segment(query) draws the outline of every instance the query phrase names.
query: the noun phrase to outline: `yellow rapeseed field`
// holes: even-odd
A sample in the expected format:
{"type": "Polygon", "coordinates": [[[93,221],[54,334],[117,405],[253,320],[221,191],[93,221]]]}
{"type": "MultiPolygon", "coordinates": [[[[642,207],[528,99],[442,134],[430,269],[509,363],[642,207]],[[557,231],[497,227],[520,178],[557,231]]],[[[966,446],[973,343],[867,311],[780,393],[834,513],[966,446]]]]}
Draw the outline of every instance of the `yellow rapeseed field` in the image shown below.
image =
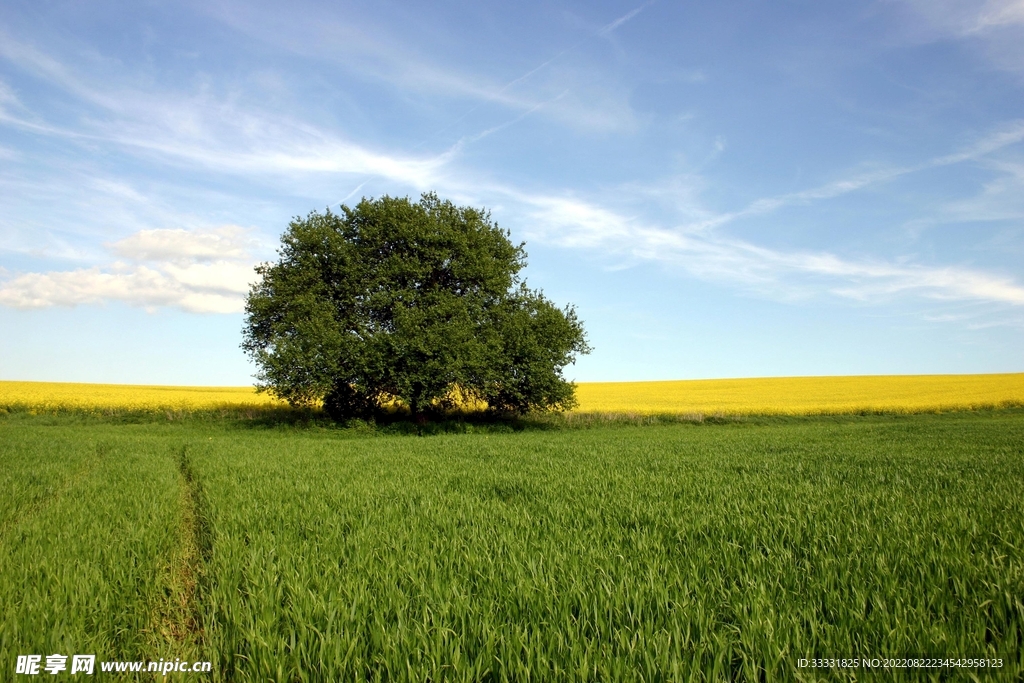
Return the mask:
{"type": "Polygon", "coordinates": [[[39,412],[53,412],[63,410],[84,410],[143,411],[164,410],[187,411],[213,409],[244,409],[283,405],[267,394],[257,394],[252,387],[197,387],[38,382],[0,381],[0,409],[17,407],[39,412]]]}
{"type": "MultiPolygon", "coordinates": [[[[850,414],[857,413],[914,413],[1001,407],[1024,406],[1024,373],[976,375],[860,376],[761,378],[739,379],[579,383],[577,413],[668,414],[702,416],[850,414]]],[[[25,409],[35,412],[54,412],[62,410],[111,411],[150,411],[241,410],[280,407],[285,404],[266,394],[257,394],[252,387],[192,387],[0,381],[0,410],[25,409]]]]}
{"type": "Polygon", "coordinates": [[[911,413],[1017,406],[1024,406],[1024,373],[1009,374],[957,375],[794,377],[634,382],[582,383],[578,385],[579,412],[655,414],[731,415],[779,415],[852,414],[864,412],[911,413]]]}

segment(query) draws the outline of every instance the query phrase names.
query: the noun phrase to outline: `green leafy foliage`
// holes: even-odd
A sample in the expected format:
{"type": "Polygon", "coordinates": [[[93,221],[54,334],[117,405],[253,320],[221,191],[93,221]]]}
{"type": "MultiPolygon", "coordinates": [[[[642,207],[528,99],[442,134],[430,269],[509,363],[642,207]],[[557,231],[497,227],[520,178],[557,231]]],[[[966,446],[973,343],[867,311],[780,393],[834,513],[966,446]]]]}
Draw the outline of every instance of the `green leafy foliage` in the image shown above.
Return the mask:
{"type": "Polygon", "coordinates": [[[315,212],[292,222],[282,240],[279,262],[258,266],[260,281],[252,287],[247,300],[243,347],[260,367],[259,385],[295,405],[310,405],[323,400],[327,410],[337,417],[362,416],[397,398],[415,413],[450,408],[458,397],[484,401],[495,411],[522,413],[535,409],[566,409],[574,404],[574,386],[563,378],[562,369],[588,350],[584,330],[572,307],[560,309],[519,280],[526,258],[522,243],[514,246],[486,212],[440,200],[433,194],[424,194],[417,204],[405,198],[364,199],[353,209],[343,205],[341,214],[315,212]]]}

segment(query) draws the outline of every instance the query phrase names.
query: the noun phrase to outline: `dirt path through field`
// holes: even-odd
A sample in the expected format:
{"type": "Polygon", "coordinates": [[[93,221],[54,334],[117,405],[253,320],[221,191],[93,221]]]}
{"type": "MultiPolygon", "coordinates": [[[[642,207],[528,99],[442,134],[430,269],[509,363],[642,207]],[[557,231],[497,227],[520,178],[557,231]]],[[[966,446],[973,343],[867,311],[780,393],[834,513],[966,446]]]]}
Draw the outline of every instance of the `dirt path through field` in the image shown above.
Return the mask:
{"type": "Polygon", "coordinates": [[[165,583],[167,591],[158,616],[157,634],[159,638],[158,658],[169,659],[179,658],[193,661],[200,658],[204,632],[200,597],[205,576],[205,567],[212,551],[212,536],[206,514],[205,493],[193,467],[187,444],[181,447],[176,456],[179,473],[180,498],[179,541],[175,552],[168,565],[165,583]]]}

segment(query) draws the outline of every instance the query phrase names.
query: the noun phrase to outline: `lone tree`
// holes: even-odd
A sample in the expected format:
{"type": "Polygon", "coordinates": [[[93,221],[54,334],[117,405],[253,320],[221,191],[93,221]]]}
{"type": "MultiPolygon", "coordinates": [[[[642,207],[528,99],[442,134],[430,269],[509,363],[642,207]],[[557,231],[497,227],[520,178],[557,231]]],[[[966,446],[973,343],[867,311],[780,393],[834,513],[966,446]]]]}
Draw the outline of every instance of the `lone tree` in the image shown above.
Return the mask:
{"type": "Polygon", "coordinates": [[[416,415],[448,408],[461,398],[483,401],[494,411],[520,414],[532,410],[568,409],[575,405],[575,385],[563,379],[562,368],[590,350],[583,327],[571,305],[561,310],[518,277],[527,260],[523,244],[514,246],[486,211],[456,206],[429,192],[415,204],[407,198],[364,199],[353,209],[342,205],[342,214],[314,212],[292,221],[282,239],[279,262],[258,265],[259,280],[247,295],[243,348],[259,365],[258,390],[268,391],[296,405],[312,405],[320,401],[335,419],[368,415],[396,398],[416,415]]]}

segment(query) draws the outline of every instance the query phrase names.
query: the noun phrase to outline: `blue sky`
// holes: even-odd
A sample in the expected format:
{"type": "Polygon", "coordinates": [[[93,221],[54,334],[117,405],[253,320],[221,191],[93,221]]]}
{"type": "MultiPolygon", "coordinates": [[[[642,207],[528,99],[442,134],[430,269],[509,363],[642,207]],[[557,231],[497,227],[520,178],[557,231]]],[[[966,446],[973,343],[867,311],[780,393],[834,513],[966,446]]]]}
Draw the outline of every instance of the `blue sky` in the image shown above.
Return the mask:
{"type": "Polygon", "coordinates": [[[6,0],[0,7],[0,363],[2,379],[229,385],[250,384],[253,371],[239,348],[244,296],[256,262],[273,259],[279,237],[292,217],[382,194],[417,197],[423,190],[491,211],[495,220],[528,246],[527,281],[559,304],[575,303],[595,350],[567,372],[578,381],[793,375],[1024,372],[1024,1],[887,0],[880,2],[585,2],[501,3],[51,2],[6,0]]]}

